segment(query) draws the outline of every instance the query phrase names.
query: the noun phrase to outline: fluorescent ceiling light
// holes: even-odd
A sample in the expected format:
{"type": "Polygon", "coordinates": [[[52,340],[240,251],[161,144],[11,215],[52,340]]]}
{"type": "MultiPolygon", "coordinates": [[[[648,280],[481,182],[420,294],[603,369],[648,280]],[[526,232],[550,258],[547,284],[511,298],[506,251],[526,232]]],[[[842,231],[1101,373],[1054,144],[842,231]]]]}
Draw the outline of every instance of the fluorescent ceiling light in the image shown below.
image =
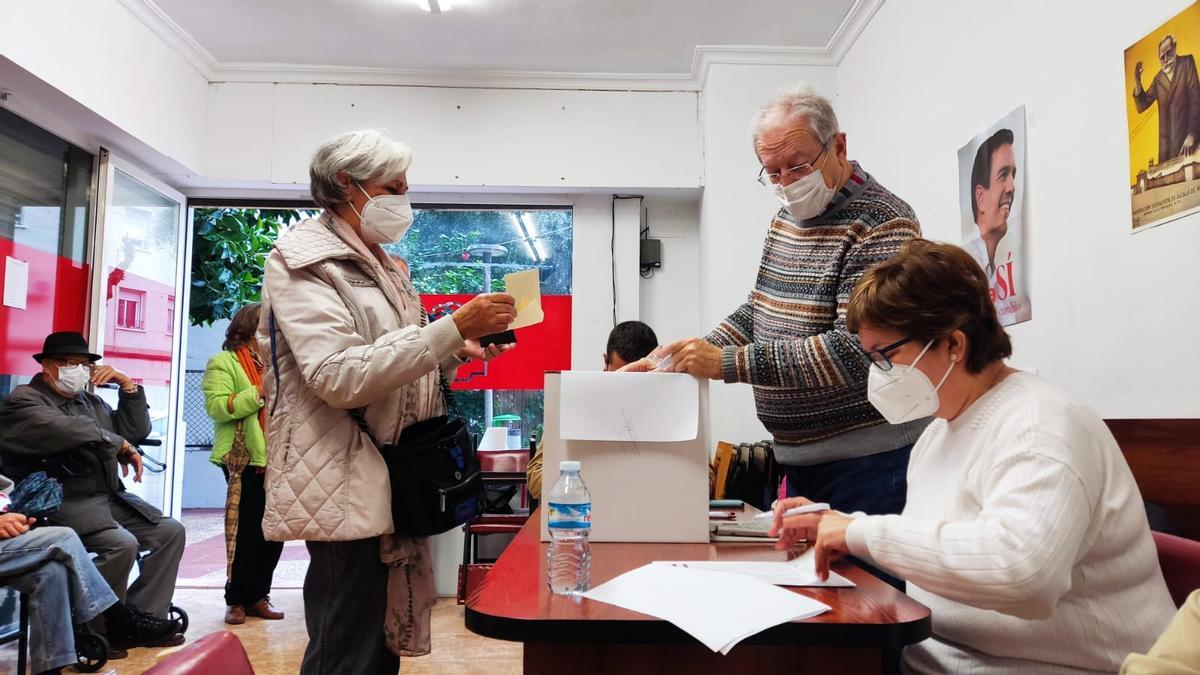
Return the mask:
{"type": "Polygon", "coordinates": [[[536,257],[543,261],[549,258],[545,243],[537,230],[535,221],[531,213],[525,211],[522,215],[522,219],[527,229],[530,238],[539,255],[536,257]]]}
{"type": "Polygon", "coordinates": [[[435,13],[443,13],[451,10],[452,0],[418,0],[418,3],[421,8],[428,12],[435,13]]]}
{"type": "Polygon", "coordinates": [[[525,213],[520,216],[509,212],[509,216],[516,232],[525,246],[528,254],[530,258],[537,262],[543,262],[545,258],[540,247],[536,249],[532,233],[532,228],[528,227],[527,223],[530,223],[529,214],[525,213]]]}

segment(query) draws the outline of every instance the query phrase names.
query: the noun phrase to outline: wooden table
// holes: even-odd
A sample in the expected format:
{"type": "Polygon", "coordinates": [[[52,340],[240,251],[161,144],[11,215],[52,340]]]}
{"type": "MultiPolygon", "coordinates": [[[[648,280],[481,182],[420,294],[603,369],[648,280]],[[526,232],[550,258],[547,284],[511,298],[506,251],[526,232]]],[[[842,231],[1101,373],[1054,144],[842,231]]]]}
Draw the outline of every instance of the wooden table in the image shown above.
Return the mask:
{"type": "MultiPolygon", "coordinates": [[[[540,540],[540,510],[533,515],[466,602],[466,627],[485,637],[523,642],[525,675],[612,673],[631,675],[642,673],[719,673],[723,675],[761,673],[869,674],[881,672],[885,650],[919,642],[931,634],[930,610],[850,562],[837,562],[833,569],[857,584],[855,588],[788,588],[831,606],[833,610],[808,620],[779,625],[743,641],[726,656],[714,653],[669,622],[600,602],[553,595],[546,584],[545,546],[540,540]]],[[[653,544],[592,543],[592,587],[654,560],[780,560],[784,555],[766,544],[653,544]]]]}

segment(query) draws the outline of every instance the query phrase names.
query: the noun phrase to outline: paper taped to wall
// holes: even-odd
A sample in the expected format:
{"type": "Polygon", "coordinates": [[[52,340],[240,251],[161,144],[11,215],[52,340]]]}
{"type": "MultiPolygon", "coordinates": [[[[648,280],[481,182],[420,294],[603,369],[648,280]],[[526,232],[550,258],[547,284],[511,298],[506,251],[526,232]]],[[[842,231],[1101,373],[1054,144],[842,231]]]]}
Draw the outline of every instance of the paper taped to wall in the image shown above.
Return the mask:
{"type": "Polygon", "coordinates": [[[699,426],[699,380],[688,374],[596,372],[571,371],[562,373],[560,404],[560,437],[569,440],[639,442],[677,442],[696,439],[699,426]]]}

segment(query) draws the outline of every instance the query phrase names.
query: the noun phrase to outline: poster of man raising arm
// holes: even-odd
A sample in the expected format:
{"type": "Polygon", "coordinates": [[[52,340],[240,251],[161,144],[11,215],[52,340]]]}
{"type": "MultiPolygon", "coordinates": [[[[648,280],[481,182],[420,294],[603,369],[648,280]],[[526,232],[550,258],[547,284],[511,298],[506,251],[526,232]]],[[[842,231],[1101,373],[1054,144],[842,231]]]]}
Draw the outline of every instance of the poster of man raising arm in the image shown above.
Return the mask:
{"type": "Polygon", "coordinates": [[[1200,143],[1200,78],[1192,51],[1200,46],[1200,3],[1192,5],[1125,50],[1130,159],[1130,181],[1133,231],[1146,229],[1200,210],[1200,143]]]}

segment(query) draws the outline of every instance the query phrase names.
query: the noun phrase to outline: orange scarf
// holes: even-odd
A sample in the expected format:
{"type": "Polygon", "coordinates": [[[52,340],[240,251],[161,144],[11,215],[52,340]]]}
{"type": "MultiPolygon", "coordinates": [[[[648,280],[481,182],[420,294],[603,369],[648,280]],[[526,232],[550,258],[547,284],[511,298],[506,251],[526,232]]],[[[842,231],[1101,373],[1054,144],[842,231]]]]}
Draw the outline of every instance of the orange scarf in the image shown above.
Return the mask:
{"type": "MultiPolygon", "coordinates": [[[[257,387],[263,384],[262,375],[262,368],[257,362],[253,354],[248,346],[243,345],[235,351],[239,362],[242,368],[252,385],[257,387]]],[[[259,411],[258,415],[260,424],[265,434],[266,419],[266,408],[264,405],[259,411]]]]}

